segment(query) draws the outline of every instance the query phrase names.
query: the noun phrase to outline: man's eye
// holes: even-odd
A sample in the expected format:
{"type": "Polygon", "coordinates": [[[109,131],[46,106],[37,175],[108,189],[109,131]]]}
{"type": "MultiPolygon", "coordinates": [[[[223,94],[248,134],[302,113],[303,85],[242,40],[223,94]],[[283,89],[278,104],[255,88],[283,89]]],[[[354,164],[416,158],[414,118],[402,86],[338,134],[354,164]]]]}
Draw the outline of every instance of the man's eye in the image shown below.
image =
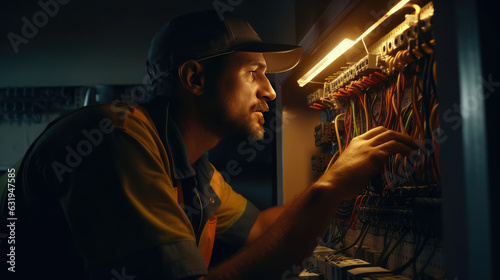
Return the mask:
{"type": "Polygon", "coordinates": [[[256,72],[256,70],[252,71],[249,71],[250,75],[254,75],[256,72]]]}

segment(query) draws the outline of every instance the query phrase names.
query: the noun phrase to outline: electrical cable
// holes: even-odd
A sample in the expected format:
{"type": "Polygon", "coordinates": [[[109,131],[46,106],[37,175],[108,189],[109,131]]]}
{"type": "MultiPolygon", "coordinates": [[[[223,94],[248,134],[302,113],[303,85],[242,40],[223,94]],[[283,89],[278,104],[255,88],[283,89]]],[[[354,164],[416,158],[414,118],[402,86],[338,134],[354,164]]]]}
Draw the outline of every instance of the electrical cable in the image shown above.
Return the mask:
{"type": "Polygon", "coordinates": [[[429,257],[421,268],[419,273],[415,276],[415,279],[424,278],[423,275],[424,277],[425,270],[430,263],[434,256],[436,252],[438,247],[436,246],[434,246],[432,251],[429,257]]]}
{"type": "Polygon", "coordinates": [[[355,201],[352,212],[350,221],[349,222],[349,226],[353,228],[354,228],[357,220],[356,209],[359,204],[358,203],[359,200],[361,203],[360,198],[364,197],[362,195],[358,195],[355,201]]]}
{"type": "Polygon", "coordinates": [[[347,147],[350,141],[351,133],[352,128],[353,130],[351,112],[347,106],[349,105],[346,105],[345,115],[344,120],[344,132],[345,142],[344,147],[347,147]]]}
{"type": "Polygon", "coordinates": [[[422,242],[416,251],[416,252],[413,258],[403,265],[393,270],[392,271],[393,274],[398,275],[405,271],[410,265],[414,264],[422,252],[424,250],[428,240],[428,237],[425,237],[424,241],[422,241],[422,242]]]}
{"type": "Polygon", "coordinates": [[[357,258],[362,258],[362,246],[366,237],[367,233],[368,235],[368,230],[371,224],[369,224],[362,237],[360,241],[360,243],[356,249],[355,254],[354,252],[354,257],[357,258]]]}
{"type": "Polygon", "coordinates": [[[330,232],[330,233],[329,237],[327,241],[326,247],[332,247],[332,242],[333,242],[339,238],[342,238],[343,234],[342,230],[339,223],[338,223],[336,219],[332,219],[333,223],[334,223],[332,231],[333,233],[330,232]],[[337,228],[339,230],[334,230],[337,228]]]}
{"type": "Polygon", "coordinates": [[[379,95],[377,91],[374,91],[374,93],[375,97],[371,100],[370,109],[371,118],[372,122],[375,122],[375,126],[379,126],[379,124],[377,120],[377,116],[374,115],[374,111],[373,109],[377,99],[379,95]]]}
{"type": "Polygon", "coordinates": [[[352,112],[352,119],[354,126],[353,138],[359,135],[359,132],[356,119],[355,108],[354,101],[351,97],[350,101],[352,112]]]}
{"type": "MultiPolygon", "coordinates": [[[[346,235],[350,228],[351,227],[346,227],[345,231],[341,233],[341,235],[333,240],[332,243],[331,248],[335,248],[339,243],[341,243],[345,245],[345,243],[344,239],[346,235]]],[[[339,232],[340,230],[340,225],[339,227],[339,232]]]]}
{"type": "Polygon", "coordinates": [[[325,168],[325,172],[329,170],[333,164],[338,158],[340,154],[340,150],[338,150],[332,157],[329,162],[329,165],[328,163],[326,170],[325,168]]]}
{"type": "Polygon", "coordinates": [[[356,245],[364,233],[364,231],[368,229],[370,226],[370,224],[364,224],[361,229],[361,231],[356,240],[350,245],[340,250],[333,253],[333,255],[337,255],[346,251],[350,249],[356,245]]]}
{"type": "Polygon", "coordinates": [[[387,227],[386,232],[384,236],[384,245],[383,249],[376,262],[374,263],[377,265],[379,265],[381,262],[383,257],[386,253],[393,241],[393,238],[388,239],[388,233],[390,232],[389,227],[387,227]],[[390,241],[387,241],[388,240],[390,241]]]}
{"type": "Polygon", "coordinates": [[[365,91],[364,96],[364,107],[365,111],[366,125],[365,132],[371,129],[371,123],[372,125],[371,116],[371,112],[369,115],[368,110],[368,99],[367,95],[368,95],[365,91]]]}
{"type": "Polygon", "coordinates": [[[431,130],[431,133],[432,137],[434,140],[438,138],[437,131],[436,132],[437,120],[437,111],[438,103],[435,103],[432,107],[430,115],[429,125],[431,130]]]}
{"type": "MultiPolygon", "coordinates": [[[[333,118],[338,149],[328,164],[327,171],[331,168],[336,157],[340,155],[349,144],[351,140],[367,131],[375,125],[381,125],[389,129],[403,133],[422,141],[428,139],[432,140],[432,146],[426,145],[426,151],[419,150],[418,154],[410,157],[397,154],[393,156],[385,163],[382,176],[385,186],[381,194],[373,196],[368,190],[353,200],[337,209],[332,229],[328,233],[328,246],[342,243],[345,247],[329,257],[331,259],[357,245],[354,256],[360,258],[362,253],[362,246],[366,240],[370,240],[371,236],[367,238],[369,225],[385,231],[383,243],[384,248],[377,260],[378,265],[385,266],[408,236],[411,229],[407,227],[394,228],[397,223],[384,223],[384,218],[380,218],[376,211],[378,209],[391,209],[408,203],[408,196],[417,196],[424,195],[418,186],[426,186],[437,183],[439,179],[438,137],[439,117],[436,96],[436,63],[434,59],[434,40],[429,40],[429,29],[423,30],[423,22],[420,18],[422,9],[417,5],[405,5],[415,9],[415,13],[418,17],[416,45],[412,37],[408,44],[408,49],[400,50],[379,58],[386,66],[381,70],[376,71],[346,82],[339,83],[340,79],[332,80],[325,87],[329,92],[322,103],[331,107],[330,114],[336,110],[343,110],[333,118]],[[344,239],[349,229],[361,227],[361,230],[354,243],[347,246],[344,239]],[[342,141],[338,122],[343,119],[344,136],[342,141]]],[[[392,272],[403,272],[411,266],[416,271],[416,261],[425,248],[427,240],[418,239],[415,243],[414,257],[392,272]]],[[[347,71],[339,76],[351,77],[347,71]]],[[[430,257],[425,266],[432,262],[430,257]]],[[[423,267],[420,272],[421,275],[426,268],[423,267]]]]}
{"type": "Polygon", "coordinates": [[[401,233],[400,237],[388,253],[384,256],[382,254],[380,255],[379,259],[381,258],[381,261],[376,264],[382,267],[386,267],[387,262],[390,256],[396,248],[397,248],[409,231],[407,228],[403,233],[401,233]],[[383,256],[383,259],[382,257],[383,256]]]}
{"type": "Polygon", "coordinates": [[[339,154],[341,154],[343,149],[342,150],[342,145],[340,136],[338,128],[338,118],[342,116],[343,118],[344,116],[344,123],[345,121],[345,113],[341,113],[343,114],[338,114],[335,118],[334,123],[336,135],[339,149],[339,154]]]}

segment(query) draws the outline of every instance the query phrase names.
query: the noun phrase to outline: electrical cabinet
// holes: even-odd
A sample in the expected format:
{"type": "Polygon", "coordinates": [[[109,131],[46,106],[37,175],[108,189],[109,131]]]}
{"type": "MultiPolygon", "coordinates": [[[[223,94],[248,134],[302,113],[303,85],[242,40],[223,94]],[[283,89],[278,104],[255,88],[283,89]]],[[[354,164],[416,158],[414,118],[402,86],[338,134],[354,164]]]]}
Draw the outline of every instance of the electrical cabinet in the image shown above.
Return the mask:
{"type": "MultiPolygon", "coordinates": [[[[477,2],[471,1],[448,1],[437,3],[425,1],[332,1],[300,41],[305,50],[302,62],[291,72],[278,77],[279,107],[288,122],[283,122],[279,153],[278,197],[281,203],[289,201],[330,167],[354,138],[377,126],[382,126],[414,137],[421,146],[420,151],[410,155],[394,155],[358,196],[341,204],[321,245],[337,250],[329,256],[361,259],[384,269],[396,278],[375,278],[389,279],[492,279],[492,235],[488,175],[486,132],[485,82],[488,74],[482,73],[479,43],[477,2]],[[482,256],[480,260],[471,256],[482,256]]],[[[352,274],[349,279],[366,279],[352,274]]],[[[367,272],[363,277],[376,277],[367,272]]]]}

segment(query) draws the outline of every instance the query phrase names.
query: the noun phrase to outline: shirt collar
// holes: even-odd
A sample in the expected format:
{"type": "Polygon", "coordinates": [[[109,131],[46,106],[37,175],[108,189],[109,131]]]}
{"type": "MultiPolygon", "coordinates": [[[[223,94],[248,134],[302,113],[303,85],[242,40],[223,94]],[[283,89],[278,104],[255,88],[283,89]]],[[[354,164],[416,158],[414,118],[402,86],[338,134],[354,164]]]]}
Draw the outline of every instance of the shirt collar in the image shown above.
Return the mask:
{"type": "MultiPolygon", "coordinates": [[[[156,127],[162,142],[165,147],[170,154],[172,159],[173,171],[174,179],[179,180],[190,178],[196,176],[196,172],[190,164],[186,149],[179,127],[173,118],[169,113],[169,108],[170,104],[166,96],[152,96],[146,100],[141,104],[148,112],[156,127]]],[[[196,164],[199,162],[205,162],[199,160],[196,164]]]]}
{"type": "Polygon", "coordinates": [[[171,159],[171,171],[175,180],[181,181],[185,202],[184,207],[188,206],[192,209],[203,209],[198,214],[191,212],[187,214],[195,231],[198,243],[203,227],[210,218],[213,213],[220,207],[221,202],[217,195],[211,186],[211,179],[215,171],[205,154],[192,165],[191,167],[184,142],[178,125],[169,113],[169,103],[167,98],[162,96],[153,96],[140,105],[147,110],[156,127],[162,142],[171,159]],[[198,201],[200,201],[201,205],[197,205],[198,201]]]}

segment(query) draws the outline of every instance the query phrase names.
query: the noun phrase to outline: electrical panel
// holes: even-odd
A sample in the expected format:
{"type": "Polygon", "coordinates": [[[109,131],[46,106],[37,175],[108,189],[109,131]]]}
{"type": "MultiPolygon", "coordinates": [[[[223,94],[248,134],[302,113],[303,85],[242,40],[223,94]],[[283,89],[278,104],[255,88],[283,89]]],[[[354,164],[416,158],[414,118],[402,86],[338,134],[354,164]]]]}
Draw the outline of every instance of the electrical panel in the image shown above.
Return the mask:
{"type": "Polygon", "coordinates": [[[145,88],[141,85],[98,85],[91,87],[78,86],[58,87],[16,87],[0,88],[0,130],[4,130],[7,137],[0,138],[0,172],[5,171],[12,166],[20,159],[31,144],[45,128],[49,123],[61,115],[77,108],[88,105],[101,102],[111,102],[116,101],[134,103],[145,97],[145,88]]]}
{"type": "Polygon", "coordinates": [[[404,19],[394,28],[379,35],[375,41],[368,45],[363,41],[365,51],[355,55],[347,55],[352,59],[324,80],[323,86],[307,96],[306,105],[312,110],[317,110],[322,120],[314,129],[314,144],[319,151],[312,158],[312,171],[319,174],[327,170],[354,138],[377,126],[382,126],[411,136],[419,141],[421,149],[407,156],[396,154],[387,161],[383,169],[356,198],[346,201],[340,206],[321,244],[335,251],[317,260],[317,271],[326,279],[439,279],[444,270],[441,224],[441,198],[439,160],[439,140],[440,136],[436,84],[436,63],[433,52],[436,44],[433,33],[433,5],[430,1],[426,5],[407,4],[398,13],[404,14],[404,19]]]}

